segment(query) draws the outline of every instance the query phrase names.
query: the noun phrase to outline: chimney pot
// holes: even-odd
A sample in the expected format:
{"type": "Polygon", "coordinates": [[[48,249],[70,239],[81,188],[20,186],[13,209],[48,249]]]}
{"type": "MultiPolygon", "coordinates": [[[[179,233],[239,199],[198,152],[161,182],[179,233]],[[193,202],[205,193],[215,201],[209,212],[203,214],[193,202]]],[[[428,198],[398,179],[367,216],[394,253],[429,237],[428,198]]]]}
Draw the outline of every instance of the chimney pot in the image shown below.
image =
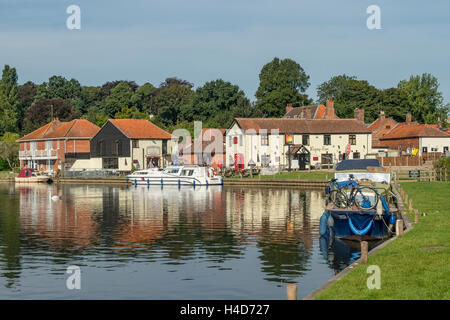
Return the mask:
{"type": "Polygon", "coordinates": [[[292,107],[292,103],[288,103],[286,106],[286,114],[292,110],[293,108],[292,107]]]}
{"type": "Polygon", "coordinates": [[[379,115],[380,121],[384,121],[385,119],[385,112],[384,111],[380,111],[380,117],[379,115]]]}

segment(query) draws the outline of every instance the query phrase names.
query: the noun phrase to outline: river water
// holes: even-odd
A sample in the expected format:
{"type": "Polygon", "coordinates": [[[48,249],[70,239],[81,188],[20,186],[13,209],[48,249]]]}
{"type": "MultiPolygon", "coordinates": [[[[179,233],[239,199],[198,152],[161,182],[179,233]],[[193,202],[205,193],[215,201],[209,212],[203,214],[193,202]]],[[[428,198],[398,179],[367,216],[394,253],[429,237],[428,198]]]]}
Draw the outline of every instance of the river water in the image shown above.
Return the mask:
{"type": "Polygon", "coordinates": [[[302,190],[293,188],[213,187],[186,188],[150,186],[80,185],[50,185],[42,184],[18,185],[0,183],[0,299],[285,299],[287,283],[298,283],[298,297],[302,298],[358,258],[358,250],[338,241],[329,242],[319,236],[319,220],[324,208],[324,195],[322,191],[302,190]],[[78,266],[80,282],[73,282],[74,273],[67,273],[68,266],[78,266]],[[80,284],[80,289],[68,289],[67,282],[80,284]]]}

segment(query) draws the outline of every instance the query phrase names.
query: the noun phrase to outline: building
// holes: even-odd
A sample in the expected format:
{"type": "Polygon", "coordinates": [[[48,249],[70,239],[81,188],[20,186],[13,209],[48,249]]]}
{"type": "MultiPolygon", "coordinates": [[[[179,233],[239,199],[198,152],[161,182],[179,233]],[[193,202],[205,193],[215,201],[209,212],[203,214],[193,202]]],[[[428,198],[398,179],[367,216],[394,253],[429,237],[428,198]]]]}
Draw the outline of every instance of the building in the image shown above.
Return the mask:
{"type": "Polygon", "coordinates": [[[95,169],[109,169],[123,171],[131,171],[133,166],[137,169],[142,169],[150,167],[164,167],[170,164],[172,151],[175,151],[174,147],[177,147],[175,141],[171,141],[172,135],[147,120],[139,119],[109,119],[91,140],[91,161],[90,168],[95,169]]]}
{"type": "Polygon", "coordinates": [[[89,161],[90,155],[90,145],[89,141],[101,128],[84,119],[78,119],[67,122],[61,122],[56,118],[51,122],[19,139],[19,154],[20,168],[30,168],[49,173],[52,173],[58,170],[69,170],[83,167],[89,161]]]}
{"type": "Polygon", "coordinates": [[[352,159],[363,158],[372,150],[372,140],[371,133],[364,123],[364,117],[363,110],[355,109],[355,119],[347,119],[331,118],[334,113],[333,101],[329,99],[329,107],[325,112],[330,118],[312,119],[302,118],[236,118],[226,133],[226,165],[238,168],[244,168],[250,166],[272,166],[284,168],[301,169],[299,170],[315,167],[331,166],[343,159],[352,159]]]}
{"type": "Polygon", "coordinates": [[[392,150],[397,150],[401,154],[417,154],[421,156],[428,153],[445,153],[449,151],[450,143],[450,134],[442,129],[439,123],[435,125],[429,124],[420,124],[411,121],[411,115],[409,112],[406,116],[406,121],[403,123],[399,123],[386,133],[379,138],[381,144],[386,146],[392,150]],[[416,148],[417,153],[413,152],[416,148]]]}
{"type": "Polygon", "coordinates": [[[387,118],[384,111],[380,111],[380,115],[375,121],[368,125],[368,129],[372,132],[372,145],[373,153],[377,155],[383,155],[383,156],[387,153],[389,153],[388,146],[380,142],[380,138],[387,133],[398,124],[393,118],[387,118]]]}
{"type": "Polygon", "coordinates": [[[215,168],[218,167],[222,167],[225,163],[226,159],[225,140],[226,129],[202,128],[201,138],[195,139],[193,143],[192,141],[179,146],[179,160],[184,164],[188,164],[209,165],[215,168]]]}

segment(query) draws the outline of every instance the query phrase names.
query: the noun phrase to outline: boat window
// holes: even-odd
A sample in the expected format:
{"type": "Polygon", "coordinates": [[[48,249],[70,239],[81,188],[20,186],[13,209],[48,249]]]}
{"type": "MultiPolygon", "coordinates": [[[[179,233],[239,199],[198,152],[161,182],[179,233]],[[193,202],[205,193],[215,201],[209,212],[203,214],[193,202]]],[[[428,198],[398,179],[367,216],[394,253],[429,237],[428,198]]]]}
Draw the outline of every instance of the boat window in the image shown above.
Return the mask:
{"type": "Polygon", "coordinates": [[[194,172],[194,170],[192,169],[185,169],[187,170],[182,170],[181,175],[186,176],[192,176],[194,172]]]}

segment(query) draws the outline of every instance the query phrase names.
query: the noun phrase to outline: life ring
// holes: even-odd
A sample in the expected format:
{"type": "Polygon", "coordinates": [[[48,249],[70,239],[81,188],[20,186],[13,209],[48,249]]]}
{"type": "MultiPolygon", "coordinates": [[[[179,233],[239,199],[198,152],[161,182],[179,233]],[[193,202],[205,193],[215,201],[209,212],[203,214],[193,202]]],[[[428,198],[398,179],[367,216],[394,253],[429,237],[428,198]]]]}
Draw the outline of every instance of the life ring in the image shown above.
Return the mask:
{"type": "Polygon", "coordinates": [[[215,177],[218,173],[216,170],[217,169],[212,169],[212,172],[215,177]]]}

